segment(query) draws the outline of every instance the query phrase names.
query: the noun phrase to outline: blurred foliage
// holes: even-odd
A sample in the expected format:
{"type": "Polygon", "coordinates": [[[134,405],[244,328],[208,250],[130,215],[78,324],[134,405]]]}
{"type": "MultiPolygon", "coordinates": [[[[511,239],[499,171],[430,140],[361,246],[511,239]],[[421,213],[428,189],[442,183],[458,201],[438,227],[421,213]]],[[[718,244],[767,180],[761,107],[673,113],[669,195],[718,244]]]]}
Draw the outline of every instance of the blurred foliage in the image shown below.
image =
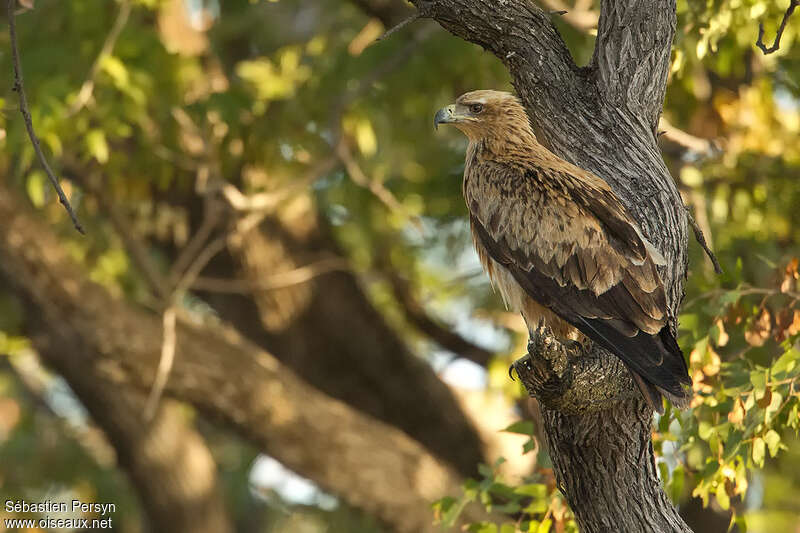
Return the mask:
{"type": "MultiPolygon", "coordinates": [[[[279,211],[311,203],[322,214],[387,320],[414,341],[420,354],[433,360],[442,353],[409,326],[378,266],[386,263],[408,277],[431,313],[499,354],[489,368],[489,389],[518,397],[523,391],[507,380],[505,369],[525,345],[517,318],[509,317],[480,272],[471,246],[460,192],[464,142],[458,135],[432,133],[432,111],[464,91],[480,87],[510,89],[509,76],[495,58],[422,20],[379,44],[370,44],[383,28],[348,1],[137,0],[116,41],[107,40],[123,4],[106,0],[37,0],[34,10],[20,13],[18,21],[27,90],[37,131],[92,237],[75,236],[35,159],[17,112],[10,76],[0,82],[0,167],[60,233],[74,258],[84,264],[94,280],[132,301],[146,301],[147,288],[98,202],[83,185],[97,183],[132,219],[132,230],[153,244],[151,258],[166,270],[163,248],[181,248],[190,237],[191,208],[175,201],[218,180],[233,184],[246,194],[285,192],[279,211]],[[353,154],[353,165],[310,176],[317,163],[330,156],[341,135],[353,154]]],[[[677,504],[695,496],[718,511],[728,510],[741,531],[790,531],[800,519],[800,457],[797,437],[800,313],[796,258],[800,253],[800,48],[795,45],[800,15],[789,21],[778,52],[766,57],[753,47],[762,19],[769,44],[789,0],[678,0],[678,30],[664,116],[673,125],[716,146],[701,152],[664,141],[665,159],[722,263],[726,274],[716,277],[700,249],[693,242],[679,340],[689,359],[698,394],[690,412],[669,411],[658,422],[655,441],[662,477],[677,504]]],[[[0,369],[0,492],[5,497],[35,497],[65,490],[119,503],[121,531],[140,531],[134,494],[109,461],[97,460],[62,423],[73,419],[81,433],[89,427],[61,381],[50,376],[40,398],[22,390],[13,370],[0,369]]],[[[505,524],[472,524],[472,532],[575,531],[571,516],[554,483],[546,454],[533,437],[524,451],[538,454],[536,471],[512,476],[502,472],[502,460],[481,470],[481,479],[467,482],[463,496],[438,501],[434,513],[444,525],[452,522],[462,506],[476,503],[520,517],[505,524]]],[[[307,517],[309,531],[368,531],[381,529],[342,505],[331,511],[270,497],[267,507],[247,480],[255,453],[227,434],[206,428],[236,520],[262,509],[267,532],[299,530],[284,511],[307,517]]],[[[0,299],[1,351],[23,360],[28,352],[17,303],[0,299]]],[[[578,61],[589,60],[594,37],[558,21],[559,27],[578,61]]],[[[0,70],[10,73],[9,54],[0,54],[0,70]]],[[[533,435],[533,428],[524,424],[508,430],[533,435]]],[[[8,50],[8,36],[1,32],[0,49],[8,50]]]]}

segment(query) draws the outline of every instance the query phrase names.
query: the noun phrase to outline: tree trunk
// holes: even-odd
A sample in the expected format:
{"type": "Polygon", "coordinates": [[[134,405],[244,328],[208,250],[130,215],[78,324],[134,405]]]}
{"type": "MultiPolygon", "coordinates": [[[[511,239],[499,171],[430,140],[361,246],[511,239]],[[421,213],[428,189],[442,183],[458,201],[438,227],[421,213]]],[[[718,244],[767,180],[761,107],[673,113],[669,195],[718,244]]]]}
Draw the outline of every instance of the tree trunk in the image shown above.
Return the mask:
{"type": "MultiPolygon", "coordinates": [[[[461,477],[402,431],[363,414],[311,387],[275,359],[223,324],[195,322],[179,319],[174,364],[164,391],[168,396],[190,403],[206,415],[225,424],[288,467],[402,532],[434,532],[429,503],[445,494],[460,493],[461,477]]],[[[152,438],[156,447],[179,442],[136,432],[141,425],[141,398],[152,386],[161,351],[161,322],[158,317],[115,298],[93,282],[69,258],[57,238],[1,179],[0,184],[0,283],[11,288],[25,305],[28,334],[45,359],[62,374],[118,448],[122,460],[148,462],[153,454],[138,455],[152,438]]],[[[213,481],[206,472],[188,481],[196,484],[199,506],[212,491],[213,481]]],[[[167,446],[169,460],[178,465],[198,455],[187,448],[167,446]]],[[[227,531],[223,526],[212,530],[200,525],[190,531],[227,531]]],[[[158,531],[184,531],[173,527],[159,527],[158,531]]],[[[158,423],[150,430],[165,436],[158,423]]]]}
{"type": "MultiPolygon", "coordinates": [[[[667,260],[667,266],[658,268],[666,288],[673,332],[682,295],[687,265],[687,228],[683,203],[658,150],[656,129],[664,97],[676,17],[674,0],[603,0],[595,51],[590,65],[578,68],[547,14],[527,0],[413,0],[421,15],[433,18],[453,34],[480,45],[500,58],[510,71],[516,91],[526,106],[539,141],[557,154],[605,179],[667,260]]],[[[540,399],[549,449],[559,483],[583,532],[690,532],[664,493],[655,468],[651,441],[652,411],[644,404],[621,360],[596,346],[574,358],[552,339],[542,339],[529,347],[531,370],[522,377],[530,394],[540,399]]]]}

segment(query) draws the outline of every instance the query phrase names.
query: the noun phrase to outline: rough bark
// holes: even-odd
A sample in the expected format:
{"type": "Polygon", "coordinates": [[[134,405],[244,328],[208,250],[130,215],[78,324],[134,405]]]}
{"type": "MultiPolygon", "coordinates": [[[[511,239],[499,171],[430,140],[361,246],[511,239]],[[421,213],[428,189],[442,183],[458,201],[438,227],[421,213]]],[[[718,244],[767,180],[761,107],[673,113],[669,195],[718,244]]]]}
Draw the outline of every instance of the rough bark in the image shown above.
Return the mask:
{"type": "MultiPolygon", "coordinates": [[[[434,531],[428,504],[445,493],[459,493],[461,477],[401,431],[361,413],[311,387],[273,357],[222,324],[178,320],[175,362],[164,393],[189,403],[207,415],[222,422],[295,471],[305,475],[324,488],[381,519],[397,531],[417,532],[434,531]]],[[[3,182],[0,189],[0,279],[24,302],[32,340],[81,397],[113,439],[115,424],[134,424],[139,410],[134,402],[122,404],[125,391],[133,389],[144,395],[152,384],[161,351],[161,321],[151,313],[133,307],[88,280],[86,275],[71,261],[53,233],[25,205],[3,182]],[[127,413],[122,420],[111,419],[109,412],[127,413]]],[[[179,531],[168,527],[158,530],[179,531]]],[[[194,452],[184,459],[194,459],[194,452]]]]}
{"type": "MultiPolygon", "coordinates": [[[[480,45],[495,54],[509,68],[516,91],[525,104],[539,140],[558,155],[605,178],[668,261],[659,271],[666,286],[673,330],[682,295],[687,263],[687,228],[683,203],[657,148],[655,129],[662,106],[675,26],[675,4],[673,0],[603,1],[595,53],[589,67],[577,67],[547,14],[527,0],[413,0],[414,6],[457,36],[480,45]]],[[[663,492],[653,464],[651,437],[652,411],[645,407],[634,387],[628,371],[617,358],[595,346],[586,353],[571,354],[551,338],[532,343],[522,377],[530,393],[541,400],[544,425],[557,477],[583,532],[618,531],[689,531],[663,492]]]]}

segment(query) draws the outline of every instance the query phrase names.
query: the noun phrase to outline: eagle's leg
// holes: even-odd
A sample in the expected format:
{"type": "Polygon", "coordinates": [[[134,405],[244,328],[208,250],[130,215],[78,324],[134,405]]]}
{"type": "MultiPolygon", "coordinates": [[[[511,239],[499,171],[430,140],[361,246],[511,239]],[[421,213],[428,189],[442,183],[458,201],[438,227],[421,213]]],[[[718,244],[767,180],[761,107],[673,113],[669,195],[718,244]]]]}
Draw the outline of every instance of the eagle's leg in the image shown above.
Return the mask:
{"type": "MultiPolygon", "coordinates": [[[[570,360],[574,357],[573,352],[576,347],[556,337],[550,327],[540,322],[536,328],[531,328],[528,346],[528,354],[514,362],[509,370],[510,376],[515,371],[529,392],[541,400],[547,401],[561,396],[568,390],[572,382],[572,376],[570,360]]],[[[580,342],[576,346],[580,348],[580,342]]]]}

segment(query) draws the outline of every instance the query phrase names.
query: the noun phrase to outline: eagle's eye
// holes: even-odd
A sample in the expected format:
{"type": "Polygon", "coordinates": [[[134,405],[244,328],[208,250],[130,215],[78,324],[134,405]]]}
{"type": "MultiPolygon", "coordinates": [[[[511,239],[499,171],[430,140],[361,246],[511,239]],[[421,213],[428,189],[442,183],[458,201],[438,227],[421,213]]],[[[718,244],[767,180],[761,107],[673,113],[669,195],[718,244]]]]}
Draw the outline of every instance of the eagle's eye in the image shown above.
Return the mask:
{"type": "Polygon", "coordinates": [[[469,108],[470,110],[473,114],[477,114],[481,112],[484,108],[483,104],[477,103],[475,104],[471,104],[469,108]]]}

